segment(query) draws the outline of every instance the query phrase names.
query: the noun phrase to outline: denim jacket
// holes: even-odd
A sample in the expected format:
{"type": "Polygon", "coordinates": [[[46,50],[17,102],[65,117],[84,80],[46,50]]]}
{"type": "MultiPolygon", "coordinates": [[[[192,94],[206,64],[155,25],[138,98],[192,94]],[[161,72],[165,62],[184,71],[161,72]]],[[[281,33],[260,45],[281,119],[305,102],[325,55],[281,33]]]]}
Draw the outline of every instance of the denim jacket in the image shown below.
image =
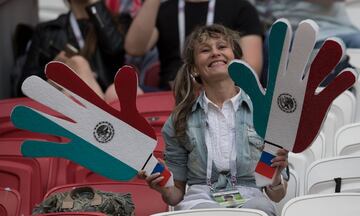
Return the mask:
{"type": "MultiPolygon", "coordinates": [[[[207,149],[205,141],[205,136],[206,118],[204,110],[204,92],[198,98],[193,107],[188,119],[186,132],[188,140],[187,142],[181,142],[174,137],[175,132],[173,124],[173,116],[169,117],[162,130],[163,136],[166,144],[165,151],[165,156],[166,164],[172,172],[175,180],[186,182],[190,186],[196,184],[206,184],[207,154],[207,149]]],[[[245,186],[256,187],[254,174],[256,165],[259,160],[263,146],[263,140],[256,132],[253,126],[253,120],[252,116],[253,110],[252,104],[250,98],[242,90],[239,100],[239,106],[236,111],[235,116],[235,133],[237,157],[236,161],[237,169],[237,184],[245,186]]],[[[220,174],[213,163],[211,181],[212,183],[216,182],[220,174]]]]}

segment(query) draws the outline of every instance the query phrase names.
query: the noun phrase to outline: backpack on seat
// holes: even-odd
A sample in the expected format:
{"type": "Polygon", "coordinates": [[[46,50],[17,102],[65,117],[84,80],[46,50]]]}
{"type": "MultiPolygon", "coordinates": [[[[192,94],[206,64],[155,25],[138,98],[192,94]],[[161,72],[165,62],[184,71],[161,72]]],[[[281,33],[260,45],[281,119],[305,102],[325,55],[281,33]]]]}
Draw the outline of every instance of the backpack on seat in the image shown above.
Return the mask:
{"type": "Polygon", "coordinates": [[[41,203],[34,208],[32,214],[34,215],[46,213],[61,212],[101,212],[106,214],[109,216],[129,216],[133,215],[134,209],[134,205],[130,194],[125,194],[109,192],[102,191],[94,189],[90,187],[80,187],[69,191],[57,193],[51,196],[46,199],[41,203]]]}

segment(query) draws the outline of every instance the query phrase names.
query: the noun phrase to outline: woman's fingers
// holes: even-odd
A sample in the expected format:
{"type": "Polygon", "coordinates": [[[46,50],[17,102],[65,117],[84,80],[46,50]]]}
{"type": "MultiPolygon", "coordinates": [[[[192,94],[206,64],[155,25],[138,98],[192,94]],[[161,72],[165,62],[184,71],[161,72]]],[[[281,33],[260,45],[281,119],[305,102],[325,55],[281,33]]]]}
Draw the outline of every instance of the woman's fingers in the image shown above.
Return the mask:
{"type": "Polygon", "coordinates": [[[137,173],[138,178],[143,179],[147,182],[150,187],[155,189],[156,188],[161,186],[157,185],[162,181],[164,177],[159,173],[158,172],[147,176],[145,171],[144,170],[142,170],[137,173]]]}
{"type": "Polygon", "coordinates": [[[144,179],[146,178],[146,174],[144,170],[140,170],[142,171],[139,171],[137,175],[139,177],[137,178],[144,179]]]}
{"type": "Polygon", "coordinates": [[[274,167],[277,167],[281,170],[288,166],[288,151],[284,149],[279,149],[277,153],[277,155],[272,161],[272,165],[270,166],[274,167]]]}

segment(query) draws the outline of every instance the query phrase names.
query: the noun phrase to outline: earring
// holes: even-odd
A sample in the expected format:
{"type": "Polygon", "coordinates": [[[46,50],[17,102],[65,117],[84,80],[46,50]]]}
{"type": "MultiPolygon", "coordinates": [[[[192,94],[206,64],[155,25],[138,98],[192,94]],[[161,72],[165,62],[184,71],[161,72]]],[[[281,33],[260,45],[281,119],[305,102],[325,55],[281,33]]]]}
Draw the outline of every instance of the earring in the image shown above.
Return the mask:
{"type": "Polygon", "coordinates": [[[201,80],[199,74],[196,72],[192,73],[190,73],[190,76],[193,81],[193,82],[200,83],[201,83],[201,80]]]}
{"type": "Polygon", "coordinates": [[[192,73],[190,73],[190,77],[194,80],[198,77],[199,77],[199,74],[196,72],[192,73]]]}
{"type": "Polygon", "coordinates": [[[191,73],[190,72],[190,76],[193,81],[197,81],[195,79],[195,76],[191,73]]]}

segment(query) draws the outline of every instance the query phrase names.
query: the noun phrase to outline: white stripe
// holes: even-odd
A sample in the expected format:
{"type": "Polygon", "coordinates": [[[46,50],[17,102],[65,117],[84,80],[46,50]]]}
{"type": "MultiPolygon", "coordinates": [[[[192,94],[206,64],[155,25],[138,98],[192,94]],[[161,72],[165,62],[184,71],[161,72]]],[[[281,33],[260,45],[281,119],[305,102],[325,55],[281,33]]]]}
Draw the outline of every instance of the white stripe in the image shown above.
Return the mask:
{"type": "Polygon", "coordinates": [[[84,46],[84,39],[82,35],[81,31],[75,17],[73,13],[71,13],[70,16],[70,24],[76,39],[78,44],[81,50],[84,46]]]}
{"type": "Polygon", "coordinates": [[[53,109],[68,116],[77,123],[73,124],[66,121],[58,119],[54,117],[45,116],[88,142],[103,151],[109,154],[137,170],[141,169],[148,158],[155,148],[157,141],[148,136],[108,113],[84,99],[70,92],[69,93],[83,104],[86,108],[79,108],[80,106],[74,101],[69,102],[69,98],[63,94],[59,94],[54,91],[47,91],[50,89],[60,92],[44,80],[31,78],[27,82],[27,86],[24,90],[24,94],[43,104],[48,106],[53,109]],[[113,127],[115,132],[112,140],[107,143],[99,143],[95,138],[93,134],[94,129],[97,124],[103,121],[110,123],[113,127]]]}
{"type": "MultiPolygon", "coordinates": [[[[185,0],[179,0],[178,3],[178,24],[179,38],[179,42],[180,54],[183,50],[185,41],[185,30],[186,32],[185,25],[185,0]]],[[[207,16],[206,25],[211,25],[214,23],[215,5],[216,0],[209,0],[207,16]]]]}

